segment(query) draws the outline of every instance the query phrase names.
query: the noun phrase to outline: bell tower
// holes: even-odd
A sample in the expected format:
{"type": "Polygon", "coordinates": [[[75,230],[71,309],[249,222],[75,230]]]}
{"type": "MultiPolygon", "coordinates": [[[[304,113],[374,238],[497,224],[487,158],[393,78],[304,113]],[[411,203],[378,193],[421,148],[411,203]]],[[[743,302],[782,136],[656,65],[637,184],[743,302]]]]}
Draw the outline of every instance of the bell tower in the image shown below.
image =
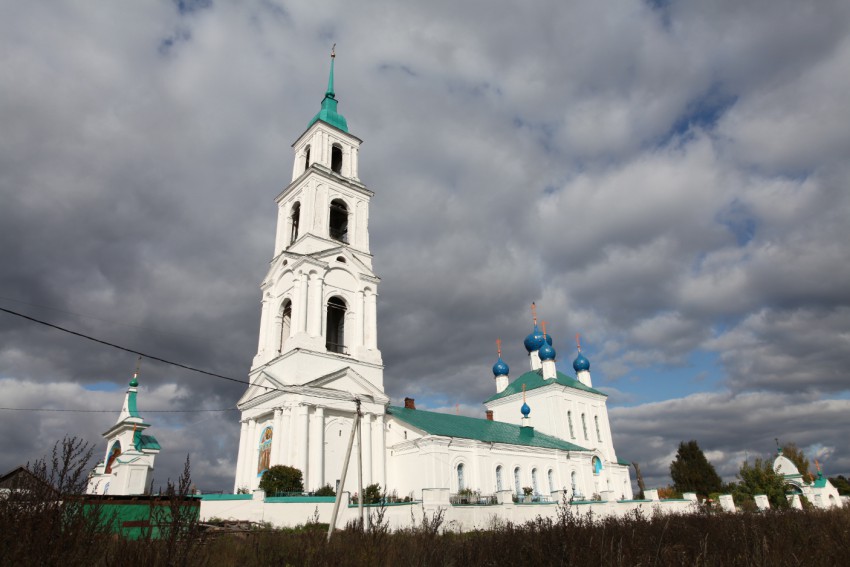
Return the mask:
{"type": "MultiPolygon", "coordinates": [[[[383,363],[377,340],[376,302],[379,279],[373,272],[368,230],[370,200],[374,194],[358,178],[358,159],[361,140],[349,132],[346,119],[338,112],[334,83],[335,54],[332,50],[328,85],[319,110],[293,145],[294,157],[291,182],[277,195],[277,222],[273,258],[261,286],[262,298],[258,347],[249,376],[251,384],[238,403],[243,419],[235,488],[256,489],[265,467],[282,464],[302,469],[306,489],[314,489],[337,478],[335,470],[326,470],[325,452],[334,452],[336,439],[324,443],[325,427],[332,423],[338,428],[352,417],[354,397],[360,399],[365,411],[375,419],[377,437],[383,438],[383,407],[388,400],[383,391],[383,363]]],[[[383,464],[374,476],[383,480],[383,464]]]]}
{"type": "MultiPolygon", "coordinates": [[[[306,131],[293,143],[294,159],[292,182],[277,196],[278,216],[274,255],[269,271],[261,286],[263,291],[261,328],[255,367],[271,364],[297,350],[307,350],[347,364],[357,361],[379,366],[382,361],[377,345],[376,302],[378,279],[373,272],[368,233],[369,205],[373,193],[358,179],[358,157],[361,140],[349,133],[346,119],[337,112],[337,102],[334,90],[334,54],[332,54],[328,87],[319,112],[311,120],[306,131]]],[[[373,384],[382,389],[380,373],[366,372],[373,375],[373,384]]]]}

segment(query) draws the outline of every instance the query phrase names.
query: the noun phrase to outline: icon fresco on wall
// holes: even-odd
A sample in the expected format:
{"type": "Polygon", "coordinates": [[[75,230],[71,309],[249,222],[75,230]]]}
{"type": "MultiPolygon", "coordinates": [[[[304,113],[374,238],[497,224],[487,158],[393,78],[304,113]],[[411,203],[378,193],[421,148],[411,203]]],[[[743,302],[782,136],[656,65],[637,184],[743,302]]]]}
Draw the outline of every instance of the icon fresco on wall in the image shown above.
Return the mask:
{"type": "Polygon", "coordinates": [[[259,445],[259,454],[257,474],[260,475],[270,467],[270,460],[271,446],[273,434],[271,426],[266,426],[261,434],[259,445]]]}
{"type": "Polygon", "coordinates": [[[106,474],[110,474],[112,471],[112,467],[117,457],[121,454],[121,450],[120,443],[116,441],[109,452],[106,463],[105,472],[106,474]]]}

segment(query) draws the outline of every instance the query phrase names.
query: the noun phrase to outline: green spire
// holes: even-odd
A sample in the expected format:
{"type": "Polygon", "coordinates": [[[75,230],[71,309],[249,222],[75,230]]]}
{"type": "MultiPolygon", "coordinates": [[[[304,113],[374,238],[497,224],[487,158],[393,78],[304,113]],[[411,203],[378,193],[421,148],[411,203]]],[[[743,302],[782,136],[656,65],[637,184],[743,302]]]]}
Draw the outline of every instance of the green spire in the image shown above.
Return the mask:
{"type": "Polygon", "coordinates": [[[331,62],[329,78],[328,83],[328,87],[325,95],[326,97],[335,98],[334,87],[334,73],[335,53],[334,51],[335,47],[335,43],[331,53],[331,62]]]}
{"type": "Polygon", "coordinates": [[[334,86],[335,43],[331,53],[331,64],[327,90],[321,105],[321,109],[309,123],[308,128],[316,122],[320,120],[345,132],[348,133],[347,121],[342,115],[337,112],[338,101],[335,99],[334,86]]]}

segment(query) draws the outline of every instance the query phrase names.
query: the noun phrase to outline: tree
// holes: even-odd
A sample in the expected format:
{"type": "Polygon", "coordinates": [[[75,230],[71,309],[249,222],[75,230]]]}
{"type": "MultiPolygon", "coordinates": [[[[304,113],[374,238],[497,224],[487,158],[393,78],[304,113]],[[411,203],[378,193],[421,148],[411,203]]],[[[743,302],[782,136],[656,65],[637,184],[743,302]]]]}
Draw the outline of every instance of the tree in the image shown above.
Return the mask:
{"type": "Polygon", "coordinates": [[[733,493],[736,503],[743,504],[754,501],[754,496],[760,494],[766,495],[772,508],[787,508],[789,505],[786,497],[783,477],[773,470],[772,459],[766,459],[756,458],[752,466],[747,460],[742,464],[737,476],[740,480],[733,493]]]}
{"type": "Polygon", "coordinates": [[[302,473],[299,469],[292,467],[280,465],[276,465],[268,469],[263,475],[259,485],[260,489],[265,491],[269,495],[285,492],[303,492],[303,478],[302,473]]]}
{"type": "Polygon", "coordinates": [[[695,440],[687,442],[680,442],[676,457],[669,467],[675,490],[682,492],[695,492],[703,497],[721,490],[722,482],[714,467],[707,459],[695,440]]]}
{"type": "Polygon", "coordinates": [[[782,455],[792,461],[806,481],[812,481],[812,476],[809,470],[810,463],[801,449],[797,447],[795,443],[791,442],[781,446],[782,455]]]}
{"type": "Polygon", "coordinates": [[[838,491],[840,495],[845,496],[850,496],[850,482],[847,478],[842,475],[839,475],[835,477],[829,477],[830,482],[838,491]]]}

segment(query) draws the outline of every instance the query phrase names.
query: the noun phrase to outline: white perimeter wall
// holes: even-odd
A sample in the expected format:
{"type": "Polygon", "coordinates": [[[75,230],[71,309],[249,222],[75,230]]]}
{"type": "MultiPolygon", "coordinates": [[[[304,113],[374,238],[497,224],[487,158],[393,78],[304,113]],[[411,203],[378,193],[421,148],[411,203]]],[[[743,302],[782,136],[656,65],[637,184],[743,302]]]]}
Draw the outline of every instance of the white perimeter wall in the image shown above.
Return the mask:
{"type": "MultiPolygon", "coordinates": [[[[430,519],[440,510],[444,510],[443,530],[464,531],[490,528],[497,522],[525,523],[538,517],[557,519],[559,503],[536,504],[508,503],[491,506],[453,506],[449,504],[449,491],[445,489],[424,489],[422,501],[409,504],[390,505],[386,507],[385,518],[390,528],[395,530],[421,524],[424,515],[430,519]]],[[[318,511],[318,522],[329,523],[332,515],[333,502],[297,502],[291,503],[265,502],[259,490],[251,500],[201,500],[200,521],[207,521],[213,518],[271,523],[274,527],[292,527],[312,521],[318,511]]],[[[695,511],[695,505],[692,501],[673,500],[667,501],[599,502],[569,506],[572,512],[583,515],[592,512],[595,517],[608,516],[624,516],[638,509],[648,516],[654,513],[685,513],[695,511]]],[[[349,507],[349,493],[343,493],[337,527],[341,528],[358,518],[358,507],[349,507]]],[[[364,507],[365,511],[377,512],[375,508],[364,507]]]]}

